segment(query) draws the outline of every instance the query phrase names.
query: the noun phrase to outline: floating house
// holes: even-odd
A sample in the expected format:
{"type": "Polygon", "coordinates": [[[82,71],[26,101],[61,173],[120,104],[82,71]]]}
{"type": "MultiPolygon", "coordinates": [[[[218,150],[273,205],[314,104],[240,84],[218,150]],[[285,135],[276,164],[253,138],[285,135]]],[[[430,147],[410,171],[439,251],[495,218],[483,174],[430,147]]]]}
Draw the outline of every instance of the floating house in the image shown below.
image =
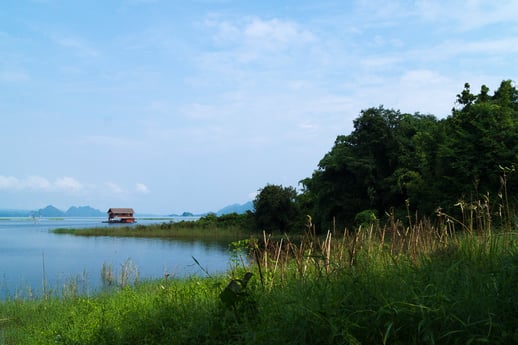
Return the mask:
{"type": "Polygon", "coordinates": [[[131,208],[111,208],[107,211],[108,215],[108,223],[134,223],[135,221],[134,214],[134,210],[131,208]]]}

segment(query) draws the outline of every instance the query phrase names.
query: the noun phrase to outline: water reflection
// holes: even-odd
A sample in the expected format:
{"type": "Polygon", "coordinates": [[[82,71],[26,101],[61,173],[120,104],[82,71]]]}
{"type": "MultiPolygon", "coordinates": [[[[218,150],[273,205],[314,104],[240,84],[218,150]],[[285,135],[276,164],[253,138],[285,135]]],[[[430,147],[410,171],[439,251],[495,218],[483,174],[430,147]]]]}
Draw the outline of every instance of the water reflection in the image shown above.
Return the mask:
{"type": "Polygon", "coordinates": [[[40,294],[44,289],[58,291],[71,282],[76,283],[78,290],[93,291],[101,287],[101,271],[104,265],[110,265],[115,273],[119,272],[129,259],[138,269],[140,279],[149,279],[163,277],[166,273],[171,276],[182,277],[195,274],[204,275],[204,269],[211,274],[222,273],[228,269],[229,261],[228,242],[215,240],[205,241],[161,239],[100,237],[84,237],[69,235],[58,235],[48,231],[60,227],[73,227],[77,228],[99,226],[100,222],[96,219],[74,219],[54,220],[42,219],[37,225],[29,220],[9,219],[0,222],[0,298],[11,297],[18,295],[40,294]],[[196,263],[193,257],[200,263],[201,269],[196,263]]]}

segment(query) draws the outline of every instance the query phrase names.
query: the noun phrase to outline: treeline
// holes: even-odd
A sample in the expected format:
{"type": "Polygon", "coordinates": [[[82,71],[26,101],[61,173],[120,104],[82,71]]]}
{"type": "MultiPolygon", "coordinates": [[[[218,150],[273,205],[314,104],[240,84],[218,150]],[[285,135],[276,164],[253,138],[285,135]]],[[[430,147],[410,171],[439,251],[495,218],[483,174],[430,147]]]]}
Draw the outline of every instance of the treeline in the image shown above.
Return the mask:
{"type": "Polygon", "coordinates": [[[483,85],[478,95],[471,92],[470,85],[466,83],[463,91],[457,95],[456,104],[449,117],[439,120],[434,116],[417,113],[409,114],[381,106],[363,110],[354,122],[354,129],[350,135],[339,135],[330,151],[322,158],[312,176],[301,180],[302,193],[297,193],[294,187],[268,185],[261,190],[254,202],[256,227],[266,229],[286,231],[310,222],[318,228],[325,229],[335,226],[344,227],[392,215],[399,219],[406,219],[410,213],[413,217],[433,217],[439,211],[454,215],[465,209],[486,208],[485,212],[501,215],[500,219],[513,219],[513,209],[517,204],[518,179],[514,169],[518,161],[518,91],[510,80],[504,80],[491,96],[487,86],[483,85]]]}
{"type": "Polygon", "coordinates": [[[451,116],[439,120],[433,115],[416,113],[410,114],[381,106],[362,110],[353,123],[355,129],[348,135],[339,135],[330,151],[326,153],[311,176],[300,181],[300,193],[294,187],[268,184],[260,190],[254,201],[254,211],[241,215],[228,215],[221,217],[210,215],[201,218],[193,227],[221,227],[236,226],[246,230],[299,231],[310,225],[318,231],[355,226],[392,217],[399,220],[430,218],[443,214],[461,218],[463,212],[484,213],[507,225],[516,225],[518,221],[514,211],[518,205],[518,178],[515,168],[518,163],[518,91],[511,80],[504,80],[491,96],[488,86],[483,85],[478,94],[473,94],[468,83],[457,97],[451,116]]]}
{"type": "Polygon", "coordinates": [[[160,224],[160,228],[165,230],[176,229],[226,229],[226,230],[234,228],[253,231],[255,227],[254,212],[247,211],[246,213],[242,214],[233,213],[225,214],[219,216],[214,213],[210,213],[201,217],[195,221],[185,220],[160,224]]]}

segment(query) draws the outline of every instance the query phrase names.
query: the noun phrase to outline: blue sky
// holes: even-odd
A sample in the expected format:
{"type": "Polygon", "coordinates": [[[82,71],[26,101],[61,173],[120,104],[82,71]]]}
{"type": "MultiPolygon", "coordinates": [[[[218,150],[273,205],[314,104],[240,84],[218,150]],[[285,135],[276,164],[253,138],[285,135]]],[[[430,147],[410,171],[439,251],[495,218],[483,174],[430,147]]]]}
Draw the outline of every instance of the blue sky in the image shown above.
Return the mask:
{"type": "Polygon", "coordinates": [[[97,1],[77,0],[4,0],[0,5],[0,146],[2,150],[0,169],[0,208],[39,208],[51,204],[63,209],[73,205],[89,205],[104,210],[110,207],[132,207],[140,213],[213,212],[229,204],[252,200],[257,190],[270,183],[296,187],[300,179],[310,176],[338,135],[351,133],[352,123],[362,109],[379,105],[407,112],[431,113],[440,118],[448,116],[465,82],[469,82],[475,92],[485,83],[493,92],[504,78],[516,81],[518,70],[518,2],[511,0],[491,1],[359,1],[266,1],[199,0],[195,1],[138,0],[97,1]]]}

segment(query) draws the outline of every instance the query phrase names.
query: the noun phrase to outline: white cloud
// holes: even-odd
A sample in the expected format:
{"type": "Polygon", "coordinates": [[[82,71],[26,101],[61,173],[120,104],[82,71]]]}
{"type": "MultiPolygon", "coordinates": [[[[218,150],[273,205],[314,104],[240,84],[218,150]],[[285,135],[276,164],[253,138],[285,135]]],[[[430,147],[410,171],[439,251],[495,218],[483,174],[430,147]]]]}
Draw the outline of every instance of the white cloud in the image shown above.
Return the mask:
{"type": "Polygon", "coordinates": [[[51,191],[59,191],[57,190],[75,192],[83,190],[84,186],[74,178],[70,177],[62,177],[58,178],[52,183],[46,178],[39,176],[30,176],[23,178],[19,178],[11,176],[4,176],[0,175],[0,189],[9,190],[28,190],[51,191]]]}
{"type": "Polygon", "coordinates": [[[52,184],[45,178],[38,176],[30,176],[26,179],[25,179],[23,184],[28,188],[33,189],[37,189],[48,190],[52,189],[52,184]]]}
{"type": "Polygon", "coordinates": [[[411,87],[415,85],[430,85],[435,84],[444,85],[449,81],[445,77],[433,71],[429,70],[409,70],[402,75],[401,80],[402,83],[411,87]]]}
{"type": "Polygon", "coordinates": [[[55,181],[54,186],[62,190],[75,192],[83,190],[84,186],[75,179],[71,177],[63,177],[59,178],[55,181]]]}
{"type": "Polygon", "coordinates": [[[213,39],[214,39],[216,43],[223,43],[231,41],[238,39],[240,35],[240,31],[238,27],[232,23],[225,21],[221,21],[219,22],[216,20],[209,19],[205,21],[205,26],[212,28],[217,28],[213,35],[213,39]]]}
{"type": "Polygon", "coordinates": [[[288,44],[309,42],[314,40],[314,35],[307,31],[301,29],[295,22],[278,20],[280,19],[263,20],[255,18],[244,27],[243,32],[245,37],[250,40],[262,41],[263,43],[274,44],[288,45],[288,44]]]}
{"type": "Polygon", "coordinates": [[[381,104],[388,108],[398,109],[404,112],[412,113],[417,112],[433,114],[440,118],[449,114],[453,105],[455,92],[459,91],[459,84],[453,79],[437,71],[429,69],[415,69],[403,72],[401,75],[391,78],[387,78],[381,83],[374,85],[368,84],[360,89],[358,94],[362,96],[364,108],[381,104]]]}
{"type": "Polygon", "coordinates": [[[226,47],[223,51],[213,51],[205,53],[199,61],[213,65],[214,64],[228,63],[233,65],[237,62],[242,63],[248,63],[262,61],[274,61],[272,57],[280,58],[288,51],[296,49],[306,49],[308,45],[316,41],[315,35],[310,31],[303,28],[295,21],[282,20],[277,18],[266,20],[255,17],[238,22],[220,21],[213,19],[206,21],[205,25],[212,30],[216,28],[215,32],[211,32],[214,42],[221,47],[226,47]]]}
{"type": "Polygon", "coordinates": [[[474,57],[478,60],[483,61],[489,57],[509,58],[506,56],[518,53],[518,38],[514,37],[504,37],[500,39],[486,40],[474,40],[470,41],[462,40],[449,40],[425,49],[417,49],[409,52],[407,59],[417,59],[423,61],[445,61],[453,58],[466,57],[474,57]]]}
{"type": "Polygon", "coordinates": [[[19,188],[20,184],[20,182],[17,178],[10,176],[4,176],[0,175],[0,189],[8,190],[9,189],[14,189],[19,188]]]}
{"type": "Polygon", "coordinates": [[[469,0],[471,1],[448,1],[440,2],[428,0],[421,0],[416,2],[416,11],[419,16],[426,20],[435,21],[442,21],[455,24],[451,27],[455,30],[467,31],[485,27],[492,24],[513,23],[518,23],[518,19],[516,15],[518,11],[518,2],[511,0],[489,1],[469,0]]]}
{"type": "Polygon", "coordinates": [[[209,28],[216,29],[213,33],[213,38],[215,42],[221,44],[236,43],[240,44],[247,43],[251,43],[256,44],[260,42],[270,45],[275,44],[275,46],[314,41],[315,37],[310,31],[302,29],[296,22],[276,18],[265,20],[255,17],[239,22],[234,22],[223,20],[214,19],[212,18],[205,21],[205,25],[209,28]]]}
{"type": "Polygon", "coordinates": [[[109,191],[114,194],[120,194],[124,192],[124,190],[117,184],[113,182],[108,182],[105,184],[109,191]]]}
{"type": "Polygon", "coordinates": [[[148,187],[144,184],[140,183],[136,183],[135,188],[137,192],[145,194],[149,193],[149,191],[148,187]]]}
{"type": "Polygon", "coordinates": [[[381,69],[384,68],[389,68],[401,62],[402,58],[399,56],[377,56],[375,57],[367,57],[363,58],[360,62],[364,67],[371,68],[377,68],[381,69]]]}

